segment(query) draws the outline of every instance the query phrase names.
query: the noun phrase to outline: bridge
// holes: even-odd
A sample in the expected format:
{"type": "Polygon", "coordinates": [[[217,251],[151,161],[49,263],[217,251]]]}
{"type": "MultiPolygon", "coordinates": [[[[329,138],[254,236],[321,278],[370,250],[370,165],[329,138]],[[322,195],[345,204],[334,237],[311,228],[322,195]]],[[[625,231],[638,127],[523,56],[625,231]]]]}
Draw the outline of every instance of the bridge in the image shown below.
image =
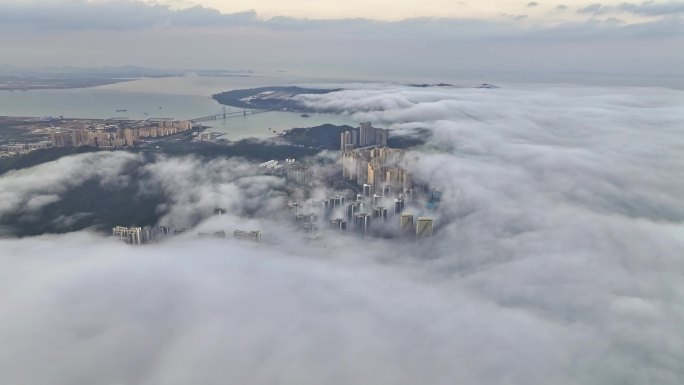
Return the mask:
{"type": "Polygon", "coordinates": [[[222,113],[191,119],[190,120],[193,124],[205,121],[215,120],[222,119],[226,119],[230,117],[243,116],[253,115],[258,114],[269,112],[274,110],[266,109],[249,109],[243,108],[242,110],[234,111],[229,111],[224,107],[222,113]]]}

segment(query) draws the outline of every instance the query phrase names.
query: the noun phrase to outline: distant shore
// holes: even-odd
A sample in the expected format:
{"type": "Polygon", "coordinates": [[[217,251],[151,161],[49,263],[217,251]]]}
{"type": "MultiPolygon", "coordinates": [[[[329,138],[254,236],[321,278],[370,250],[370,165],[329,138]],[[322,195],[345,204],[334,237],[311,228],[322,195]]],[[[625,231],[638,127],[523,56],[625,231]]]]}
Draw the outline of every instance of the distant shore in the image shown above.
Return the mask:
{"type": "Polygon", "coordinates": [[[39,90],[66,89],[87,88],[126,82],[136,80],[138,78],[107,78],[99,79],[55,78],[28,78],[0,77],[0,91],[6,91],[10,92],[21,91],[39,90]]]}

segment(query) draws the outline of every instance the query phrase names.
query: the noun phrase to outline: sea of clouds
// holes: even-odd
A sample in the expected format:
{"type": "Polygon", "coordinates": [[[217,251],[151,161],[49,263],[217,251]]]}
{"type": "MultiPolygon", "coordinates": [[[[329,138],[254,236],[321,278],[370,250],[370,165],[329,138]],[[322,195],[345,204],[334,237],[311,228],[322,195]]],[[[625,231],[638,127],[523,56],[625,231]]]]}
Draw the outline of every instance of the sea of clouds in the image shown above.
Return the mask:
{"type": "Polygon", "coordinates": [[[396,384],[681,384],[684,376],[684,92],[651,88],[596,88],[569,86],[520,86],[497,89],[429,88],[366,84],[345,86],[346,91],[300,97],[310,108],[347,114],[406,135],[422,136],[427,142],[410,154],[417,159],[408,166],[414,177],[444,191],[433,239],[417,242],[341,236],[325,231],[315,240],[292,229],[283,208],[283,180],[259,172],[257,166],[235,159],[160,158],[143,164],[138,155],[116,152],[78,155],[0,176],[0,216],[19,211],[32,215],[59,199],[62,192],[86,178],[99,177],[103,183],[127,183],[126,170],[132,163],[149,177],[139,190],[171,197],[163,206],[164,223],[200,222],[192,232],[155,245],[133,248],[91,231],[0,240],[0,382],[26,384],[396,384]],[[263,243],[197,239],[195,231],[257,227],[265,233],[263,243]],[[228,208],[227,216],[210,216],[215,206],[228,208]]]}

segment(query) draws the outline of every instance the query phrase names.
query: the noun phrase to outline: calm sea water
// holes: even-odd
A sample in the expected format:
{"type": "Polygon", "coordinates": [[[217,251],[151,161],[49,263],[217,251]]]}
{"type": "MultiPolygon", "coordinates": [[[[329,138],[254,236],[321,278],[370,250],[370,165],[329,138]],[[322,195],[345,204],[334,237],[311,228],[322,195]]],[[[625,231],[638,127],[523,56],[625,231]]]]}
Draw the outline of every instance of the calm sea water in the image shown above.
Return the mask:
{"type": "MultiPolygon", "coordinates": [[[[49,116],[55,117],[104,119],[117,117],[135,119],[160,118],[189,119],[221,113],[224,107],[212,99],[210,95],[228,90],[276,85],[307,84],[305,80],[292,78],[268,76],[240,77],[209,77],[188,76],[182,77],[152,79],[146,78],[129,82],[91,88],[59,90],[0,91],[0,116],[44,117],[49,116]]],[[[335,114],[313,114],[308,118],[301,117],[299,113],[279,112],[271,112],[255,115],[239,116],[201,123],[211,127],[210,131],[224,133],[226,139],[236,140],[248,137],[267,137],[274,136],[274,132],[292,128],[313,126],[326,123],[339,124],[356,124],[349,117],[335,114]]]]}

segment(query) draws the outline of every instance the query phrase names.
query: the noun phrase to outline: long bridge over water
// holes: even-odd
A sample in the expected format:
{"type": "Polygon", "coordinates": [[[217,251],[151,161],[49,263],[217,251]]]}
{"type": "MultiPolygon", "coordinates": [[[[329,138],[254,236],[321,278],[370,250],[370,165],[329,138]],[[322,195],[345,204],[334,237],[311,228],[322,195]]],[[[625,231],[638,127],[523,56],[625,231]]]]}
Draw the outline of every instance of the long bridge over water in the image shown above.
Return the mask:
{"type": "Polygon", "coordinates": [[[259,114],[269,112],[274,110],[266,109],[248,109],[244,108],[240,110],[236,111],[232,111],[228,110],[224,107],[222,113],[191,119],[190,120],[193,124],[205,121],[215,120],[222,119],[226,119],[231,117],[244,116],[259,114]]]}

